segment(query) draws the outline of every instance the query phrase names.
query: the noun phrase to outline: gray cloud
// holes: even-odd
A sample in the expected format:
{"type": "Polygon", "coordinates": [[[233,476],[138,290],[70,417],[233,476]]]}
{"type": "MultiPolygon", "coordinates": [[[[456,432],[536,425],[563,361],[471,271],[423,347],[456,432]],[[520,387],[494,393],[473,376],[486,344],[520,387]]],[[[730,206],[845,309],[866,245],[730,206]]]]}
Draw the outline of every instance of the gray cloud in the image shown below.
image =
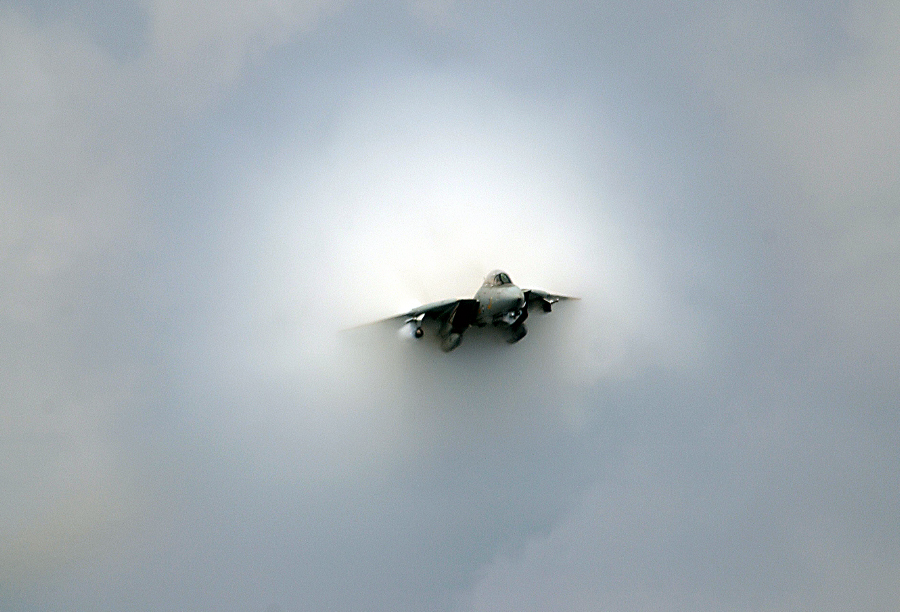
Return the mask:
{"type": "Polygon", "coordinates": [[[91,19],[84,10],[21,6],[0,11],[0,203],[3,431],[0,518],[0,607],[7,609],[754,609],[887,609],[897,604],[897,340],[895,139],[895,11],[889,3],[806,8],[798,4],[641,5],[485,6],[462,2],[299,3],[255,7],[146,4],[136,14],[91,19]],[[471,294],[487,270],[500,266],[519,283],[582,296],[532,321],[526,340],[510,347],[486,330],[473,330],[459,350],[445,356],[432,342],[402,342],[389,327],[339,331],[433,299],[471,294]]]}

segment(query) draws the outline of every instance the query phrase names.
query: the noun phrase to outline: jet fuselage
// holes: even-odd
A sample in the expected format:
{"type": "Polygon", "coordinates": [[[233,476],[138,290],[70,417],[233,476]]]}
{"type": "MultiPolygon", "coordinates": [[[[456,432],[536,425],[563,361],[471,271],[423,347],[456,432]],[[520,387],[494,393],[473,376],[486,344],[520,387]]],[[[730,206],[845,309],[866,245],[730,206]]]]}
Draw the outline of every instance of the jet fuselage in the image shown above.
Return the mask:
{"type": "Polygon", "coordinates": [[[518,287],[512,284],[497,286],[484,285],[476,292],[475,297],[479,304],[476,324],[480,326],[489,325],[511,325],[520,317],[525,306],[524,292],[518,287]]]}

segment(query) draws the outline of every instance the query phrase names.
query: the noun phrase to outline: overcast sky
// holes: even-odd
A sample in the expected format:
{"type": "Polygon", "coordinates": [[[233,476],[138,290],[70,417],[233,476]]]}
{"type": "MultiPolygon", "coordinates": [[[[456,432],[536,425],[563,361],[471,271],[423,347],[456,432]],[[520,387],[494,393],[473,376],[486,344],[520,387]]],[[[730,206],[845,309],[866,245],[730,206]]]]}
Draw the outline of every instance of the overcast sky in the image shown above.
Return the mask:
{"type": "Polygon", "coordinates": [[[885,611],[900,606],[900,3],[853,1],[587,2],[341,1],[11,0],[0,8],[0,610],[466,611],[885,611]],[[581,296],[529,321],[529,336],[512,347],[488,330],[472,330],[453,354],[380,328],[341,331],[436,299],[470,296],[493,268],[504,268],[518,285],[581,296]]]}

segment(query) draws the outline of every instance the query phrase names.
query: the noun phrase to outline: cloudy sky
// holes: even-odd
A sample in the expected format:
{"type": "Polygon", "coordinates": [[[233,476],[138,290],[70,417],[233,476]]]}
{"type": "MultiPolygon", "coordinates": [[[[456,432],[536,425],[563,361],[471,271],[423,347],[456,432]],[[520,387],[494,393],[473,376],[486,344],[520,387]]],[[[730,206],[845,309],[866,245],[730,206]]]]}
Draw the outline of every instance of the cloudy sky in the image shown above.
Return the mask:
{"type": "Polygon", "coordinates": [[[337,610],[882,611],[900,609],[900,7],[894,1],[536,2],[293,0],[10,1],[0,9],[0,610],[294,611],[337,610]],[[459,349],[445,356],[432,341],[403,341],[389,328],[347,329],[435,299],[470,296],[493,268],[504,268],[519,285],[581,296],[529,321],[529,337],[511,347],[486,330],[472,330],[459,349]]]}

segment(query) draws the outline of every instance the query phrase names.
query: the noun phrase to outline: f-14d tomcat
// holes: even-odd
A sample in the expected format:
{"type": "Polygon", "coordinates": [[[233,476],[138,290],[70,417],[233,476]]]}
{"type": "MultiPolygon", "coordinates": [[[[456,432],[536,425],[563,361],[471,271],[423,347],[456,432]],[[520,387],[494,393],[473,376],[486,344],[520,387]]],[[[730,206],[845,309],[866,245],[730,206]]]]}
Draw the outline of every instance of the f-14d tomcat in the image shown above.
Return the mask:
{"type": "Polygon", "coordinates": [[[487,275],[482,285],[472,299],[450,299],[424,305],[388,319],[402,321],[405,325],[414,326],[413,336],[421,339],[424,334],[422,323],[426,318],[438,322],[438,333],[443,351],[448,352],[460,345],[464,331],[472,325],[479,327],[490,325],[506,329],[509,334],[508,343],[516,343],[528,333],[524,324],[530,307],[539,305],[543,312],[550,312],[554,303],[563,300],[578,299],[531,289],[522,290],[512,282],[508,274],[501,270],[494,270],[487,275]]]}

